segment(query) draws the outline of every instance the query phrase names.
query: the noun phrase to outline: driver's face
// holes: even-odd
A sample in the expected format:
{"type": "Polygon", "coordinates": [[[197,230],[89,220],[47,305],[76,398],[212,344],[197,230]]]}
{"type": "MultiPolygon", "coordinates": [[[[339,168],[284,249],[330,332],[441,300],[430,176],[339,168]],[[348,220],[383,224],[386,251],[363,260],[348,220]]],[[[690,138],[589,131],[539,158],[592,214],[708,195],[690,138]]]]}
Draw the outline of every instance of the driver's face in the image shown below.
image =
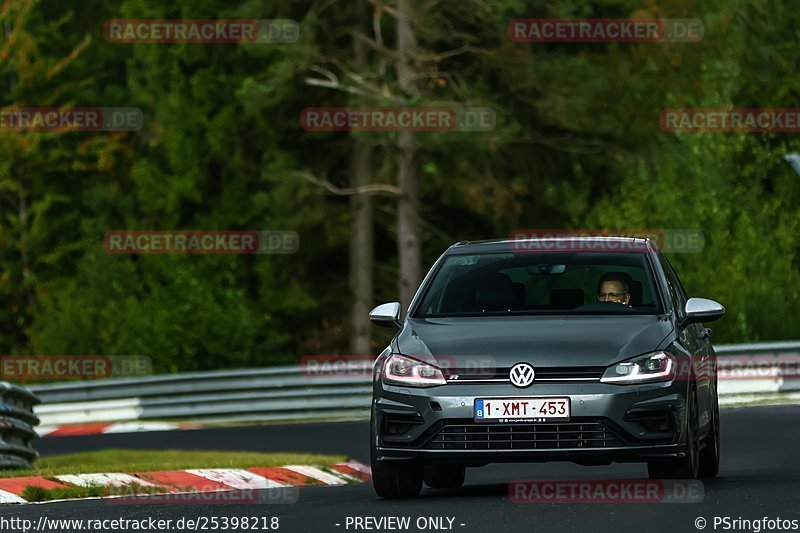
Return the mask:
{"type": "Polygon", "coordinates": [[[624,291],[622,283],[618,281],[606,281],[602,282],[598,291],[598,301],[607,302],[613,302],[625,305],[628,305],[630,300],[630,294],[624,291]]]}

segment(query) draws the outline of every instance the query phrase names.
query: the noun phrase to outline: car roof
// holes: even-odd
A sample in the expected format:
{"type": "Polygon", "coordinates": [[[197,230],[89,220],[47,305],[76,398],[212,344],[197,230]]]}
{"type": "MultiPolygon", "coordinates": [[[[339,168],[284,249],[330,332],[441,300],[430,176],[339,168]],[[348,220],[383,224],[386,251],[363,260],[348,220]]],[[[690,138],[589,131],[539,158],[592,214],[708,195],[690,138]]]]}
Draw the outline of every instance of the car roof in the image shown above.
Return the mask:
{"type": "Polygon", "coordinates": [[[571,251],[566,245],[571,245],[576,253],[595,251],[602,254],[601,243],[625,244],[625,251],[632,253],[654,253],[657,249],[654,242],[648,238],[613,236],[563,235],[565,236],[527,238],[519,239],[496,239],[473,241],[460,241],[455,243],[447,250],[446,254],[460,254],[504,252],[519,250],[524,251],[533,251],[537,243],[541,244],[544,250],[553,250],[559,244],[563,245],[565,253],[571,251]],[[598,248],[593,251],[593,246],[598,248]],[[585,245],[585,249],[580,248],[585,245]]]}

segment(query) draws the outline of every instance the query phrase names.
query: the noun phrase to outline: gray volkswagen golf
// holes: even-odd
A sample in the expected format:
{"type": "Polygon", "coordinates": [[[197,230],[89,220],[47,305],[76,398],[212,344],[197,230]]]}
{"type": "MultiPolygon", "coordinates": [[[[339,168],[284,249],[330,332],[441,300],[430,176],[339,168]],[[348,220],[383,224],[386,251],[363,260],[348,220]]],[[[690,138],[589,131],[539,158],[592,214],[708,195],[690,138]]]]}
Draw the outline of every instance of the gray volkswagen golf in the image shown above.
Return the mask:
{"type": "Polygon", "coordinates": [[[375,363],[371,426],[371,463],[374,489],[383,498],[415,497],[424,484],[434,488],[455,488],[464,483],[466,468],[496,462],[570,461],[583,465],[605,465],[615,462],[647,462],[650,478],[692,478],[716,476],[719,463],[719,427],[716,357],[702,322],[716,320],[726,312],[720,303],[702,298],[689,298],[670,264],[651,240],[613,237],[543,239],[460,242],[450,247],[433,265],[414,297],[404,318],[397,302],[380,305],[369,314],[373,323],[400,329],[375,363]]]}

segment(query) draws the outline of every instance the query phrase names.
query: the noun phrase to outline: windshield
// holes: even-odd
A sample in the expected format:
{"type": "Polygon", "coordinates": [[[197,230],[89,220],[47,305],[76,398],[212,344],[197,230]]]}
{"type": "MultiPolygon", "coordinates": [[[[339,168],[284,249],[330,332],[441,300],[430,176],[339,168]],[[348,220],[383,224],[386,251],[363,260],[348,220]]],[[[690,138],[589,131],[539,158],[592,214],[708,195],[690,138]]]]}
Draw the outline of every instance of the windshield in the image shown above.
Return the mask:
{"type": "Polygon", "coordinates": [[[554,254],[483,253],[470,255],[454,255],[447,257],[439,267],[414,313],[414,317],[423,318],[490,315],[591,314],[662,314],[662,308],[645,254],[610,254],[576,253],[554,254]]]}

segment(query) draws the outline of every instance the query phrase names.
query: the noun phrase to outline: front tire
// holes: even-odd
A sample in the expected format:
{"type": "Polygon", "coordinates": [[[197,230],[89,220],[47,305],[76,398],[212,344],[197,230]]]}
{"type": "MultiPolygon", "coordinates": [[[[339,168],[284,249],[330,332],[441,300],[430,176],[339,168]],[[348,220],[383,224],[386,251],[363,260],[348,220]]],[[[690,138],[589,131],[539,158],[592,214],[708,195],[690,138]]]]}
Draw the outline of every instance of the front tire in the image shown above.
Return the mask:
{"type": "Polygon", "coordinates": [[[699,476],[700,459],[699,420],[698,415],[697,396],[695,388],[691,387],[688,396],[686,418],[686,450],[685,457],[658,461],[648,462],[648,474],[651,479],[695,479],[699,476]]]}
{"type": "Polygon", "coordinates": [[[418,496],[422,489],[423,475],[424,470],[422,466],[408,464],[401,462],[395,463],[379,461],[376,446],[377,440],[375,432],[375,427],[372,423],[372,429],[370,452],[372,481],[374,489],[378,496],[385,499],[412,498],[418,496]]]}
{"type": "Polygon", "coordinates": [[[462,486],[465,480],[465,475],[466,469],[464,466],[452,465],[431,465],[426,467],[425,466],[424,479],[425,484],[432,488],[457,488],[462,486]]]}
{"type": "Polygon", "coordinates": [[[372,462],[371,466],[372,470],[372,481],[375,492],[382,498],[386,499],[413,498],[419,495],[421,491],[423,478],[423,468],[417,466],[386,464],[379,462],[372,462]]]}
{"type": "Polygon", "coordinates": [[[720,442],[719,431],[719,407],[717,394],[715,390],[714,399],[714,408],[712,414],[712,426],[704,440],[705,447],[700,452],[699,478],[711,478],[716,477],[719,471],[720,452],[719,451],[720,442]]]}

